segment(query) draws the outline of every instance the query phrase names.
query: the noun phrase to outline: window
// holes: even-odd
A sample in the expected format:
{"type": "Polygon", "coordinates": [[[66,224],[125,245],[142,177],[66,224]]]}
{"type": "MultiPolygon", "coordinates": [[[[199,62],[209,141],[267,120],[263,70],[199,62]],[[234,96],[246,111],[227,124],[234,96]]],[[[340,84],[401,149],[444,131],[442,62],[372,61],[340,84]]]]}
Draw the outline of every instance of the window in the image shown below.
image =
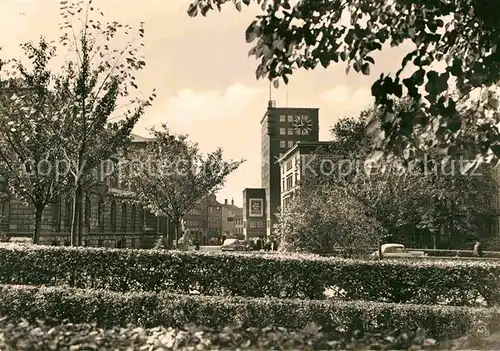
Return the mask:
{"type": "Polygon", "coordinates": [[[288,141],[288,147],[291,148],[294,146],[294,141],[288,141]]]}
{"type": "Polygon", "coordinates": [[[85,227],[89,230],[90,228],[91,210],[91,201],[89,197],[86,197],[85,202],[85,206],[84,223],[85,227]]]}
{"type": "Polygon", "coordinates": [[[116,203],[114,199],[111,204],[111,226],[113,231],[116,231],[116,203]]]}
{"type": "Polygon", "coordinates": [[[283,177],[282,182],[281,190],[283,191],[287,190],[285,188],[285,180],[283,177]]]}
{"type": "Polygon", "coordinates": [[[124,201],[122,204],[122,228],[125,232],[127,228],[127,205],[124,201]]]}
{"type": "Polygon", "coordinates": [[[288,115],[288,122],[291,123],[294,121],[294,116],[292,115],[288,115]]]}
{"type": "Polygon", "coordinates": [[[98,209],[98,226],[101,231],[104,231],[104,203],[103,199],[101,199],[99,200],[98,209]]]}
{"type": "Polygon", "coordinates": [[[285,140],[281,140],[280,143],[280,148],[286,148],[286,141],[285,140]]]}
{"type": "Polygon", "coordinates": [[[286,188],[287,190],[292,188],[293,184],[293,182],[292,175],[288,175],[290,176],[287,176],[286,181],[286,188]]]}
{"type": "Polygon", "coordinates": [[[294,135],[293,128],[288,128],[288,135],[294,135]]]}
{"type": "Polygon", "coordinates": [[[136,206],[134,203],[131,208],[131,223],[132,231],[134,231],[135,233],[136,227],[136,206]]]}
{"type": "Polygon", "coordinates": [[[72,223],[73,207],[73,202],[71,198],[70,198],[66,200],[65,207],[65,226],[69,231],[71,228],[72,223]]]}
{"type": "Polygon", "coordinates": [[[280,135],[286,135],[286,128],[280,128],[280,135]]]}
{"type": "Polygon", "coordinates": [[[286,169],[287,171],[291,169],[292,167],[292,160],[291,160],[287,162],[286,165],[286,169]]]}
{"type": "Polygon", "coordinates": [[[250,229],[256,229],[257,227],[257,221],[251,220],[249,224],[250,225],[250,229]]]}
{"type": "Polygon", "coordinates": [[[142,209],[141,207],[139,210],[139,215],[138,220],[139,218],[138,225],[138,226],[141,232],[142,232],[143,228],[144,211],[143,207],[142,209]]]}
{"type": "Polygon", "coordinates": [[[280,122],[282,123],[286,122],[286,116],[284,115],[280,115],[280,122]]]}
{"type": "Polygon", "coordinates": [[[61,202],[59,201],[57,202],[52,204],[52,223],[54,231],[59,232],[60,232],[61,228],[61,202]]]}

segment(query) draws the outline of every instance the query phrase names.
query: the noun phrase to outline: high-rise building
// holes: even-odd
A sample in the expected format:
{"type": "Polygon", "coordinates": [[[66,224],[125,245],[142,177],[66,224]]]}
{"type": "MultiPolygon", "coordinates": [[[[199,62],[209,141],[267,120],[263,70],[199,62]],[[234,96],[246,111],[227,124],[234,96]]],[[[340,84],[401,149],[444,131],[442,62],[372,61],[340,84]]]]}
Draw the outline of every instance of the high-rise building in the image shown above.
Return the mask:
{"type": "Polygon", "coordinates": [[[266,227],[268,236],[272,234],[272,228],[276,220],[276,214],[280,206],[280,166],[278,162],[279,158],[288,150],[294,147],[299,141],[316,142],[319,140],[319,108],[276,107],[274,100],[269,102],[267,110],[261,121],[261,187],[265,189],[266,195],[266,227]]]}

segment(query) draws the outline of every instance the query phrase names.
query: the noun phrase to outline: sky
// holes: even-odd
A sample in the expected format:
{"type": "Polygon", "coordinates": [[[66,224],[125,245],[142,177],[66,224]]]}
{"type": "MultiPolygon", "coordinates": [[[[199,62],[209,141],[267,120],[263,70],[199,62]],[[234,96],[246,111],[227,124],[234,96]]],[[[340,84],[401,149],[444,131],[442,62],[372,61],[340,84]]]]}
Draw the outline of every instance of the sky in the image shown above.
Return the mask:
{"type": "MultiPolygon", "coordinates": [[[[234,198],[235,204],[241,206],[243,188],[260,187],[260,121],[265,112],[269,98],[268,81],[256,79],[255,72],[258,62],[247,54],[252,45],[245,42],[245,30],[260,10],[259,6],[246,7],[240,13],[230,4],[224,6],[222,12],[211,12],[205,17],[190,18],[187,14],[189,0],[94,0],[93,5],[102,10],[108,20],[114,20],[136,26],[141,22],[145,22],[144,54],[147,67],[137,76],[137,82],[144,97],[156,88],[157,100],[148,108],[133,132],[147,137],[147,128],[166,122],[173,132],[189,134],[191,140],[198,142],[202,152],[210,152],[221,146],[227,159],[246,159],[245,163],[229,177],[224,187],[217,195],[218,201],[234,198]]],[[[374,55],[376,65],[372,68],[370,76],[364,76],[353,71],[346,76],[344,64],[333,64],[327,70],[320,66],[312,71],[298,71],[293,75],[287,88],[272,89],[272,99],[276,101],[278,107],[303,107],[320,108],[320,140],[331,140],[329,130],[341,117],[356,116],[373,102],[370,92],[371,83],[382,73],[395,73],[409,47],[392,48],[388,47],[374,55]]],[[[0,43],[2,57],[18,57],[20,53],[19,43],[36,39],[43,35],[50,39],[57,39],[60,34],[58,24],[61,20],[58,0],[1,0],[0,43]]]]}

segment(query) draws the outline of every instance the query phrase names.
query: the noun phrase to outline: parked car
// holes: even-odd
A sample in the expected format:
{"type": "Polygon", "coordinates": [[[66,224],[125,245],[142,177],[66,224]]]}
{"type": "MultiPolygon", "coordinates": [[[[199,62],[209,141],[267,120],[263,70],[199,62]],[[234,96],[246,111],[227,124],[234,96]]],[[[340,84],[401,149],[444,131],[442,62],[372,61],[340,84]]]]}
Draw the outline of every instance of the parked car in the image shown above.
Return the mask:
{"type": "Polygon", "coordinates": [[[245,243],[237,239],[226,239],[223,243],[221,247],[221,251],[244,251],[246,246],[245,243]]]}
{"type": "MultiPolygon", "coordinates": [[[[426,256],[426,253],[422,251],[410,251],[406,249],[404,245],[400,244],[383,244],[381,247],[382,257],[393,258],[421,258],[426,256]]],[[[371,258],[379,258],[379,249],[371,254],[371,258]]]]}

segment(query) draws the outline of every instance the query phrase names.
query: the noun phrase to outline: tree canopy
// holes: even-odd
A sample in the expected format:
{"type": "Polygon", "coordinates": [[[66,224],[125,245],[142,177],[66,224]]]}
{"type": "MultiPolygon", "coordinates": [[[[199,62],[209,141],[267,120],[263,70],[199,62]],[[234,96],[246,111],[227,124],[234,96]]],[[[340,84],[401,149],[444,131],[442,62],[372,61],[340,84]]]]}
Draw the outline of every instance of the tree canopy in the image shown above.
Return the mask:
{"type": "Polygon", "coordinates": [[[66,103],[54,87],[60,83],[60,77],[54,75],[47,66],[55,54],[55,49],[42,37],[38,44],[25,43],[22,47],[29,64],[25,64],[19,60],[13,60],[0,71],[0,121],[0,175],[7,179],[7,192],[35,208],[35,227],[33,235],[33,242],[38,245],[43,210],[48,204],[57,202],[70,188],[67,175],[68,165],[63,162],[64,158],[60,141],[56,136],[64,132],[64,126],[61,122],[60,110],[66,103]]]}
{"type": "MultiPolygon", "coordinates": [[[[459,154],[449,159],[437,153],[430,153],[406,162],[399,160],[371,162],[369,151],[373,142],[367,131],[367,122],[365,115],[372,113],[368,110],[362,113],[359,119],[349,117],[340,120],[331,128],[333,140],[329,148],[320,150],[311,168],[321,169],[320,161],[331,160],[329,168],[323,166],[323,171],[305,178],[303,186],[306,192],[312,192],[319,187],[340,188],[364,206],[367,215],[377,220],[394,239],[412,246],[434,246],[434,242],[437,247],[464,248],[469,237],[489,235],[488,228],[483,226],[492,221],[492,215],[495,184],[491,167],[484,165],[480,168],[467,169],[459,154]],[[441,233],[447,237],[440,239],[441,233]]],[[[398,106],[404,111],[406,105],[401,102],[398,106]]]]}
{"type": "MultiPolygon", "coordinates": [[[[394,144],[407,151],[429,150],[437,147],[452,154],[457,151],[447,149],[460,135],[469,118],[474,118],[479,127],[476,134],[468,141],[467,146],[479,159],[498,160],[500,149],[498,99],[495,89],[500,79],[500,21],[497,15],[500,11],[500,3],[492,0],[457,0],[453,1],[403,0],[301,0],[292,5],[290,0],[232,0],[238,10],[242,10],[242,5],[261,4],[262,12],[246,29],[246,41],[255,43],[249,54],[261,60],[256,71],[257,78],[269,78],[277,88],[280,77],[286,83],[296,69],[313,69],[319,65],[326,67],[333,63],[343,62],[355,71],[369,76],[371,67],[375,62],[373,53],[383,49],[384,45],[399,46],[405,42],[412,43],[413,48],[404,58],[395,75],[383,74],[371,85],[377,108],[383,113],[377,113],[377,146],[389,151],[394,144]],[[411,110],[404,114],[395,114],[395,101],[406,96],[412,101],[411,110]]],[[[205,15],[210,11],[231,1],[223,0],[193,0],[188,9],[189,16],[205,15]]]]}
{"type": "Polygon", "coordinates": [[[167,126],[163,124],[161,130],[151,129],[152,140],[148,142],[145,148],[132,152],[122,165],[127,175],[126,179],[135,190],[137,200],[157,215],[169,218],[175,224],[175,244],[179,238],[179,228],[181,219],[198,203],[217,191],[224,183],[228,175],[238,168],[245,161],[224,160],[222,148],[207,154],[201,152],[197,144],[190,141],[187,135],[171,133],[167,126]]]}

